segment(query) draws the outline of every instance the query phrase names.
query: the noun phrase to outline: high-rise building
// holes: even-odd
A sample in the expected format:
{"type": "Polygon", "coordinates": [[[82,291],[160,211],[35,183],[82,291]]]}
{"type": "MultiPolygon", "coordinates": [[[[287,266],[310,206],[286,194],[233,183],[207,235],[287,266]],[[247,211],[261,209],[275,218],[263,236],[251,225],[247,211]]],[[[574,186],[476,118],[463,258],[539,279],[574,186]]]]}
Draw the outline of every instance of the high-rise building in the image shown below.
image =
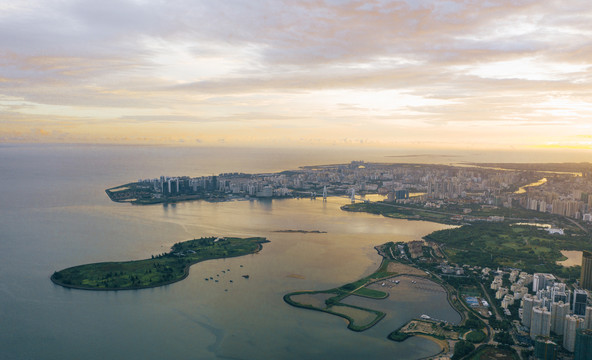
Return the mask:
{"type": "Polygon", "coordinates": [[[530,327],[531,325],[532,312],[534,299],[530,294],[526,294],[523,298],[523,311],[522,324],[527,327],[530,327]]]}
{"type": "Polygon", "coordinates": [[[586,311],[585,315],[584,328],[588,329],[592,329],[592,307],[590,306],[586,306],[586,311]]]}
{"type": "Polygon", "coordinates": [[[573,352],[575,348],[576,330],[583,328],[584,323],[584,319],[575,315],[566,316],[564,328],[563,346],[567,351],[573,352]]]}
{"type": "Polygon", "coordinates": [[[574,360],[588,360],[592,358],[592,330],[588,329],[577,329],[576,332],[576,336],[574,352],[574,360]]]}
{"type": "Polygon", "coordinates": [[[575,289],[577,290],[574,290],[573,303],[573,313],[576,315],[585,316],[586,307],[587,303],[587,292],[584,290],[575,289]]]}
{"type": "Polygon", "coordinates": [[[552,331],[559,335],[563,335],[564,332],[565,316],[569,314],[569,304],[561,301],[552,304],[551,313],[551,331],[552,331]]]}
{"type": "Polygon", "coordinates": [[[536,360],[555,360],[557,357],[557,344],[552,341],[548,339],[543,337],[536,338],[535,345],[534,354],[536,360]]]}
{"type": "Polygon", "coordinates": [[[534,340],[538,336],[548,337],[550,335],[551,323],[551,312],[546,308],[541,306],[533,307],[532,314],[531,324],[530,331],[530,337],[534,340]]]}
{"type": "Polygon", "coordinates": [[[396,200],[400,200],[409,199],[409,191],[407,190],[396,190],[395,192],[395,196],[396,200]]]}
{"type": "Polygon", "coordinates": [[[546,273],[535,273],[533,277],[533,286],[532,291],[536,293],[536,292],[540,290],[544,290],[547,286],[552,286],[555,280],[556,279],[554,275],[546,273]]]}
{"type": "Polygon", "coordinates": [[[563,283],[555,283],[551,289],[551,299],[554,303],[555,302],[563,301],[564,303],[568,303],[568,296],[566,290],[566,285],[563,283]]]}
{"type": "Polygon", "coordinates": [[[580,285],[583,289],[592,290],[592,252],[588,251],[583,251],[582,262],[581,272],[580,285]]]}

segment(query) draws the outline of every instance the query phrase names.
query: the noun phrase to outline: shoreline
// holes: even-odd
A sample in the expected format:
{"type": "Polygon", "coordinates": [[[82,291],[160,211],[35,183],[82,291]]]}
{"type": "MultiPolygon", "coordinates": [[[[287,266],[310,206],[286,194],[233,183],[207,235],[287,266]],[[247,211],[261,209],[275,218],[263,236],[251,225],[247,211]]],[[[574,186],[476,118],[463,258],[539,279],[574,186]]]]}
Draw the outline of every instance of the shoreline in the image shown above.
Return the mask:
{"type": "Polygon", "coordinates": [[[423,360],[432,359],[440,355],[451,352],[450,351],[450,347],[447,340],[438,339],[428,335],[422,334],[419,334],[415,335],[411,335],[413,336],[417,336],[428,340],[431,341],[441,347],[441,351],[432,355],[417,360],[423,360]]]}
{"type": "MultiPolygon", "coordinates": [[[[95,266],[105,264],[126,264],[149,260],[160,260],[157,258],[140,260],[136,260],[125,262],[103,262],[80,265],[63,269],[55,272],[50,276],[50,280],[56,285],[58,285],[68,289],[96,291],[113,291],[138,290],[161,287],[162,286],[166,286],[186,279],[189,275],[189,270],[191,266],[204,261],[237,257],[259,253],[263,248],[262,244],[269,241],[264,238],[248,238],[251,239],[261,239],[257,242],[256,247],[253,251],[242,254],[231,255],[222,257],[207,257],[188,262],[184,267],[182,275],[178,278],[156,283],[155,284],[135,286],[123,287],[106,287],[104,288],[83,286],[75,284],[67,284],[56,278],[56,274],[63,271],[83,266],[95,266]]],[[[172,249],[171,251],[168,255],[172,253],[172,249]]]]}
{"type": "Polygon", "coordinates": [[[429,340],[435,343],[441,347],[441,351],[439,353],[429,356],[436,356],[445,352],[449,352],[450,348],[447,340],[439,339],[429,335],[425,334],[416,334],[410,336],[415,336],[429,340]]]}

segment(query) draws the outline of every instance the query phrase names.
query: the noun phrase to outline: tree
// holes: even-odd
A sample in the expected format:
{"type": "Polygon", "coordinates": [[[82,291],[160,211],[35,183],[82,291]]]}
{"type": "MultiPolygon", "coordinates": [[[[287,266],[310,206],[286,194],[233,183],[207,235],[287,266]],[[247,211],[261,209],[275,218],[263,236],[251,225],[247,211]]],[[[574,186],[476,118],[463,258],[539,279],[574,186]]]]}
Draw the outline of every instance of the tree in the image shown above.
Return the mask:
{"type": "Polygon", "coordinates": [[[471,343],[467,341],[461,340],[455,344],[454,349],[454,353],[452,357],[452,360],[454,360],[459,359],[473,351],[476,347],[471,343]]]}
{"type": "Polygon", "coordinates": [[[502,344],[511,345],[515,344],[509,332],[505,331],[501,331],[503,332],[496,333],[494,337],[494,340],[502,344]]]}

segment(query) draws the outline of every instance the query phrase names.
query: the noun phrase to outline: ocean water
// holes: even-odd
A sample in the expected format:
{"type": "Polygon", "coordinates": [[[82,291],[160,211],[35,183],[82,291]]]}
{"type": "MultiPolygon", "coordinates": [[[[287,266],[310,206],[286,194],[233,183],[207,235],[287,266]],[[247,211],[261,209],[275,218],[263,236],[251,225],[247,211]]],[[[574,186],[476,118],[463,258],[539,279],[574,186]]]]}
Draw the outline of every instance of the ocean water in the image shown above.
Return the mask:
{"type": "Polygon", "coordinates": [[[384,154],[329,152],[307,150],[231,149],[104,146],[20,145],[0,146],[0,359],[304,359],[360,359],[397,354],[397,359],[416,359],[439,352],[438,346],[428,340],[415,337],[399,344],[386,340],[387,334],[429,307],[432,316],[454,322],[459,320],[458,314],[439,298],[430,298],[431,294],[410,289],[398,304],[392,297],[387,307],[393,309],[386,321],[370,331],[358,333],[347,330],[344,319],[325,314],[294,308],[284,303],[282,297],[285,293],[298,290],[331,288],[357,279],[372,272],[381,261],[373,246],[386,242],[414,240],[445,226],[426,222],[386,219],[376,215],[343,212],[338,208],[347,200],[331,197],[328,202],[305,200],[241,201],[214,203],[198,201],[170,205],[135,206],[110,202],[103,189],[138,179],[166,175],[206,175],[224,172],[272,172],[307,165],[363,160],[384,161],[384,154]],[[212,236],[266,236],[270,241],[260,253],[238,258],[209,261],[194,265],[187,279],[165,287],[133,291],[97,292],[66,289],[53,284],[48,278],[55,270],[90,262],[140,259],[169,250],[172,244],[197,237],[212,236]],[[285,229],[322,230],[324,234],[277,233],[285,229]],[[221,282],[204,281],[205,277],[217,275],[221,282]]]}

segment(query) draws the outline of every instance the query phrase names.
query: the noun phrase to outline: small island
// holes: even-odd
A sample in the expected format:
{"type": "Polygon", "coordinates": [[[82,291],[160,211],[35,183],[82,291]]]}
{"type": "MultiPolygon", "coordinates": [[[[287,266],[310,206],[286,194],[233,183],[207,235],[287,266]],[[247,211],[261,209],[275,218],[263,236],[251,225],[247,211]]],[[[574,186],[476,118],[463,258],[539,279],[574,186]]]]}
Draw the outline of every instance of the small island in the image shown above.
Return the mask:
{"type": "Polygon", "coordinates": [[[233,257],[256,253],[262,249],[262,244],[270,241],[262,237],[240,238],[224,237],[207,237],[174,244],[170,252],[154,256],[150,259],[121,262],[103,262],[76,266],[57,271],[51,276],[51,280],[58,285],[69,288],[88,290],[129,290],[158,287],[179,281],[187,277],[189,273],[189,267],[194,264],[206,260],[233,257]]]}
{"type": "Polygon", "coordinates": [[[326,231],[314,230],[296,230],[289,229],[285,230],[277,230],[273,232],[280,233],[293,233],[312,234],[322,234],[327,233],[326,231]]]}

